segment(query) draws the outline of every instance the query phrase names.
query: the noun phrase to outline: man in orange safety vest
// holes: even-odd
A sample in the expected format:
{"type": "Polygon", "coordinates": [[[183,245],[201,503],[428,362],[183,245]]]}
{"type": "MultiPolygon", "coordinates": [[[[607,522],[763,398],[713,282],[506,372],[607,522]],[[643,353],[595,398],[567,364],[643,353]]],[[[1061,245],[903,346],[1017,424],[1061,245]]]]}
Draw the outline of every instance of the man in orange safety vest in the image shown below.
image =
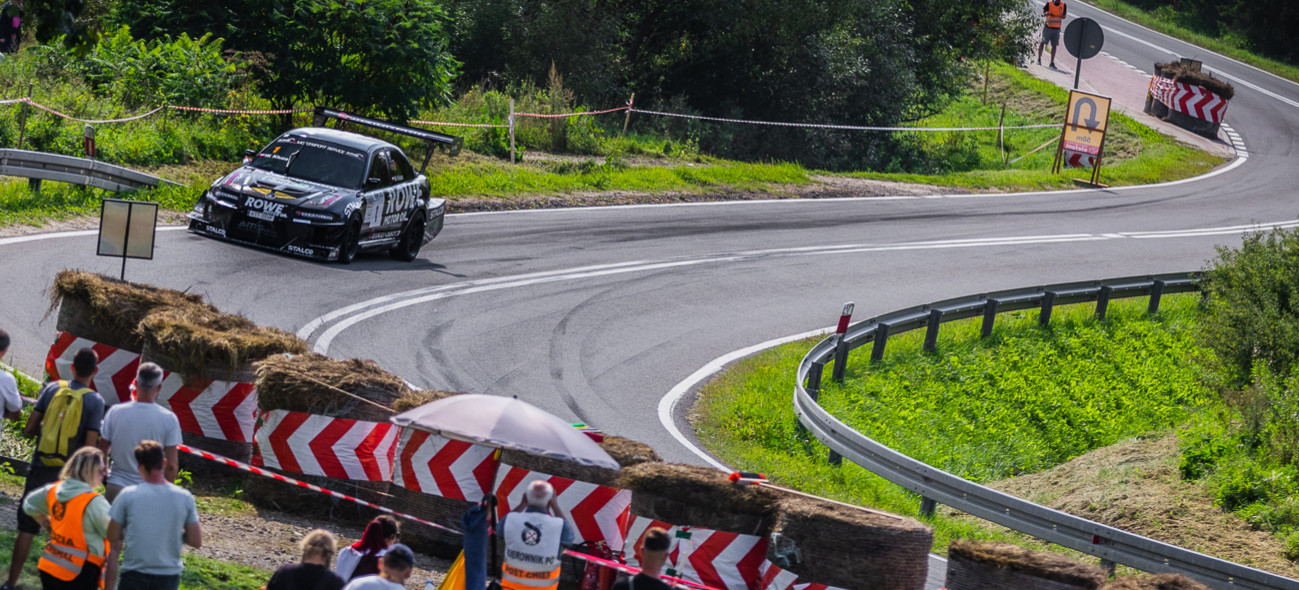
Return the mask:
{"type": "Polygon", "coordinates": [[[1041,65],[1041,57],[1044,46],[1049,42],[1051,46],[1050,57],[1050,68],[1055,69],[1054,59],[1060,40],[1061,27],[1068,11],[1064,0],[1050,0],[1044,5],[1043,14],[1045,18],[1045,24],[1038,50],[1037,63],[1041,65]]]}

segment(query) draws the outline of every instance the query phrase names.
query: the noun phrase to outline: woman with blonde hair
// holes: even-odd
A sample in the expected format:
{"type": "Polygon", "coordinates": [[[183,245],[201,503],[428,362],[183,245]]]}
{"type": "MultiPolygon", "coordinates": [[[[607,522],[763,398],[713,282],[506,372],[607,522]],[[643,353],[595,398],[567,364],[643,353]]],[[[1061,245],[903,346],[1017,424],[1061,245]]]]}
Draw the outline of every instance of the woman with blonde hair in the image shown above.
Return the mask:
{"type": "Polygon", "coordinates": [[[50,538],[37,564],[43,590],[93,590],[98,588],[109,551],[106,536],[110,518],[108,501],[93,490],[101,485],[106,474],[107,463],[103,452],[93,447],[81,447],[67,461],[61,471],[59,481],[40,487],[27,496],[23,506],[25,512],[51,530],[50,538]]]}
{"type": "Polygon", "coordinates": [[[344,581],[330,569],[330,562],[336,552],[336,540],[330,532],[322,529],[316,529],[307,534],[299,543],[302,556],[300,563],[284,565],[277,569],[265,586],[266,590],[340,590],[344,585],[344,581]]]}

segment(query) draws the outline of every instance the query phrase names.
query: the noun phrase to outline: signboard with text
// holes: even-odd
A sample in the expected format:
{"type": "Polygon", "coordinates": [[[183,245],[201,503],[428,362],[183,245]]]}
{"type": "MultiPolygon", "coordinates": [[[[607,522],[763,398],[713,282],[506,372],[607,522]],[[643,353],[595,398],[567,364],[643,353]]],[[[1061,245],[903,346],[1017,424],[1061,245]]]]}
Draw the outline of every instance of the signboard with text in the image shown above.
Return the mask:
{"type": "Polygon", "coordinates": [[[1111,103],[1111,98],[1076,90],[1071,90],[1053,172],[1058,172],[1065,161],[1065,151],[1092,157],[1095,162],[1092,175],[1091,183],[1095,184],[1098,177],[1111,103]]]}

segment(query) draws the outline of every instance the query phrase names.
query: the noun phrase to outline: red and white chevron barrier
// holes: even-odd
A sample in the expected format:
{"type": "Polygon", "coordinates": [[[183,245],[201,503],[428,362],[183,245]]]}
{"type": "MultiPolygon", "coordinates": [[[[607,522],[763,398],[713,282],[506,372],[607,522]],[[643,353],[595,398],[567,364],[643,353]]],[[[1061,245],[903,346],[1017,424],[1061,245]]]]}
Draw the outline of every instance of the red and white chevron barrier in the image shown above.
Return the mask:
{"type": "Polygon", "coordinates": [[[361,481],[390,481],[395,456],[398,428],[392,424],[344,419],[285,410],[274,410],[260,412],[255,438],[255,448],[252,463],[259,466],[270,467],[293,473],[361,481]]]}
{"type": "Polygon", "coordinates": [[[798,582],[798,576],[792,572],[783,569],[767,560],[764,560],[763,564],[759,569],[760,576],[759,581],[758,590],[789,590],[798,582]]]}
{"type": "Polygon", "coordinates": [[[489,447],[449,439],[423,431],[411,429],[402,429],[399,449],[392,479],[393,483],[411,490],[452,499],[480,502],[493,486],[498,464],[496,449],[489,447]]]}
{"type": "Polygon", "coordinates": [[[644,532],[652,526],[666,528],[669,535],[677,539],[675,547],[669,552],[667,566],[681,578],[714,587],[732,590],[757,590],[763,588],[762,583],[767,551],[769,542],[767,538],[692,527],[682,527],[633,515],[629,519],[626,538],[635,550],[625,555],[629,564],[638,564],[644,532]]]}
{"type": "Polygon", "coordinates": [[[80,348],[87,347],[94,349],[100,359],[98,372],[89,385],[101,394],[106,404],[110,406],[120,401],[131,401],[130,385],[134,381],[140,360],[140,353],[116,348],[78,337],[66,331],[59,331],[47,355],[45,370],[51,379],[71,379],[73,375],[71,367],[73,357],[80,348]]]}
{"type": "Polygon", "coordinates": [[[234,442],[252,443],[256,416],[257,398],[254,384],[204,379],[187,382],[180,373],[166,372],[158,401],[167,405],[178,417],[182,432],[234,442]]]}
{"type": "Polygon", "coordinates": [[[1201,86],[1179,83],[1171,79],[1158,76],[1152,76],[1149,91],[1152,97],[1158,100],[1169,108],[1195,118],[1213,123],[1221,123],[1229,101],[1201,86]]]}
{"type": "Polygon", "coordinates": [[[502,516],[520,502],[531,481],[542,480],[548,481],[554,487],[556,500],[575,526],[575,543],[604,541],[613,551],[622,551],[624,544],[623,531],[626,525],[631,499],[631,491],[535,472],[501,463],[496,480],[495,493],[498,500],[498,516],[502,516]]]}
{"type": "Polygon", "coordinates": [[[1081,153],[1073,150],[1065,149],[1062,155],[1062,160],[1064,168],[1094,168],[1095,164],[1096,156],[1091,154],[1081,153]]]}

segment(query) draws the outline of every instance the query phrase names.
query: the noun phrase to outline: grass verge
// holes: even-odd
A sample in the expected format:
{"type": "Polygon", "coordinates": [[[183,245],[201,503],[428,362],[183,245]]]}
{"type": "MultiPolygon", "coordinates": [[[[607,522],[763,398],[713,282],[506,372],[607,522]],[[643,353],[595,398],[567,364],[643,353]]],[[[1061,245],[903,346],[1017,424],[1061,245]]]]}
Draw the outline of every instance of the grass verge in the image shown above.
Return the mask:
{"type": "Polygon", "coordinates": [[[1199,33],[1177,25],[1139,8],[1118,0],[1086,0],[1089,4],[1158,32],[1227,56],[1294,82],[1299,82],[1299,67],[1262,57],[1246,49],[1240,40],[1213,37],[1199,33]]]}
{"type": "MultiPolygon", "coordinates": [[[[845,421],[877,425],[873,432],[902,452],[955,469],[959,475],[990,478],[1015,472],[1020,466],[1040,469],[1133,433],[1165,429],[1194,410],[1202,393],[1189,384],[1199,367],[1162,356],[1153,344],[1115,352],[1123,359],[1086,358],[1085,351],[1096,352],[1104,331],[1135,339],[1149,323],[1179,324],[1196,304],[1195,297],[1166,297],[1164,309],[1151,323],[1143,318],[1144,301],[1117,302],[1105,322],[1089,321],[1092,305],[1056,309],[1051,329],[1038,329],[1035,314],[1002,315],[991,339],[979,341],[977,319],[943,326],[937,355],[919,351],[923,333],[914,332],[895,337],[879,370],[863,371],[864,363],[850,364],[844,387],[823,389],[821,401],[830,412],[845,421]],[[1093,420],[1087,445],[1077,446],[1059,436],[1036,436],[1031,432],[1059,432],[1059,420],[1075,420],[1072,396],[1096,394],[1098,384],[1116,378],[1118,394],[1128,393],[1134,407],[1147,398],[1158,399],[1159,410],[1143,416],[1107,415],[1105,420],[1093,420]],[[976,440],[970,429],[1009,417],[1016,412],[1023,413],[1012,422],[1030,433],[997,428],[976,440]],[[1168,387],[1141,377],[1150,369],[1172,362],[1175,367],[1158,369],[1161,377],[1175,379],[1168,387]],[[945,386],[969,399],[910,399],[912,395],[934,395],[945,386]],[[1044,458],[1022,465],[1010,458],[1033,456],[1045,445],[1051,447],[1051,462],[1044,458]],[[872,385],[899,388],[886,396],[867,393],[872,385]],[[998,360],[990,355],[1002,349],[1016,357],[998,360]],[[1047,371],[1056,366],[1074,365],[1070,371],[1047,371]],[[945,445],[955,434],[958,444],[945,445]],[[877,423],[872,413],[885,413],[877,423]],[[1148,395],[1130,395],[1134,391],[1148,391],[1148,395]],[[1076,351],[1064,358],[1061,351],[1076,351]]],[[[826,464],[827,448],[797,428],[789,394],[791,375],[813,340],[777,347],[742,361],[703,388],[694,416],[698,436],[711,451],[735,468],[763,472],[779,483],[825,496],[919,518],[934,527],[935,550],[942,553],[954,538],[1000,540],[1041,548],[1034,540],[998,526],[941,516],[920,517],[920,497],[848,462],[839,468],[826,464]]],[[[1082,409],[1083,415],[1119,414],[1106,406],[1124,398],[1110,394],[1102,403],[1082,409]]]]}

